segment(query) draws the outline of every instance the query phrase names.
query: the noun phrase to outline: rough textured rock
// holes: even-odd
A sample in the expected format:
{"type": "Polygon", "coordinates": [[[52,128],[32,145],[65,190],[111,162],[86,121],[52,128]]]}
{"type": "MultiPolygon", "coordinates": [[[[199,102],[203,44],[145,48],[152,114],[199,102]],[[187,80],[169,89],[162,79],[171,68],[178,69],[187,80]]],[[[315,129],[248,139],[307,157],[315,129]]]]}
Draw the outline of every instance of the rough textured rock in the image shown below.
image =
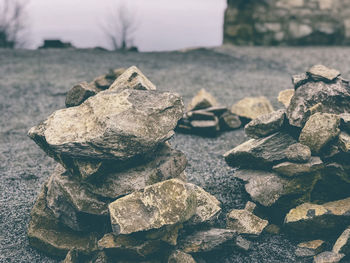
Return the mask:
{"type": "Polygon", "coordinates": [[[158,229],[165,226],[178,224],[189,220],[196,212],[196,197],[193,191],[187,187],[186,183],[176,179],[172,179],[149,186],[144,189],[118,199],[109,205],[109,209],[113,231],[117,234],[127,234],[154,229],[158,229]]]}
{"type": "Polygon", "coordinates": [[[350,150],[350,136],[349,134],[345,132],[341,132],[339,135],[339,137],[338,144],[340,149],[344,152],[349,152],[350,150]]]}
{"type": "Polygon", "coordinates": [[[235,242],[235,246],[239,249],[243,251],[247,251],[251,250],[252,246],[252,243],[248,240],[239,235],[239,236],[236,237],[235,242]]]}
{"type": "Polygon", "coordinates": [[[333,83],[325,83],[321,81],[317,82],[309,82],[301,86],[296,90],[294,95],[288,108],[286,114],[290,124],[294,126],[302,128],[308,119],[310,115],[307,111],[314,106],[319,103],[322,105],[321,110],[324,113],[334,113],[332,114],[350,113],[350,89],[349,84],[341,80],[337,80],[333,83]]]}
{"type": "Polygon", "coordinates": [[[94,233],[86,233],[76,232],[60,224],[51,211],[46,205],[46,194],[47,188],[44,186],[31,212],[31,219],[29,223],[27,235],[28,233],[29,242],[31,246],[49,255],[64,258],[68,252],[70,250],[74,248],[78,251],[80,251],[87,254],[97,250],[96,244],[98,236],[94,233]]]}
{"type": "Polygon", "coordinates": [[[273,166],[273,164],[280,162],[286,159],[286,149],[291,145],[296,143],[296,141],[293,137],[286,133],[282,132],[278,132],[269,136],[265,138],[257,139],[251,139],[227,152],[224,155],[226,161],[230,166],[237,167],[269,168],[273,166]]]}
{"type": "Polygon", "coordinates": [[[127,235],[122,235],[116,236],[112,233],[108,233],[103,236],[98,242],[98,249],[105,251],[107,255],[112,258],[118,257],[119,259],[124,257],[128,259],[142,259],[159,252],[162,248],[166,248],[166,245],[160,240],[144,240],[140,239],[127,235]]]}
{"type": "MultiPolygon", "coordinates": [[[[292,82],[294,86],[293,94],[290,98],[294,95],[294,90],[298,88],[300,86],[306,83],[309,79],[308,75],[304,73],[296,75],[294,75],[292,77],[292,82]]],[[[289,99],[288,105],[290,104],[290,100],[289,99]]]]}
{"type": "Polygon", "coordinates": [[[335,114],[321,113],[316,113],[312,115],[306,123],[301,132],[299,138],[300,143],[308,146],[314,154],[319,154],[323,147],[333,139],[339,135],[340,131],[339,127],[340,121],[339,117],[335,114]]]}
{"type": "Polygon", "coordinates": [[[338,235],[343,231],[346,226],[350,224],[350,197],[345,199],[326,203],[321,205],[308,203],[305,203],[290,210],[285,219],[285,226],[287,231],[291,233],[295,237],[310,238],[314,237],[318,238],[323,237],[329,238],[333,236],[338,235]]]}
{"type": "Polygon", "coordinates": [[[281,91],[278,96],[277,100],[281,103],[287,108],[290,104],[291,99],[294,95],[294,89],[288,89],[281,91]]]}
{"type": "Polygon", "coordinates": [[[245,127],[245,133],[249,136],[253,138],[258,138],[267,136],[276,132],[280,130],[284,122],[285,118],[285,111],[283,110],[279,110],[266,114],[260,116],[248,123],[245,127]]]}
{"type": "Polygon", "coordinates": [[[342,129],[348,132],[350,132],[350,113],[344,113],[339,115],[341,119],[341,125],[342,129]]]}
{"type": "Polygon", "coordinates": [[[183,252],[179,250],[174,250],[176,251],[172,252],[168,259],[168,263],[196,263],[196,262],[191,255],[183,252]]]}
{"type": "Polygon", "coordinates": [[[209,93],[204,89],[201,89],[192,99],[187,108],[187,112],[188,111],[203,109],[215,106],[219,105],[218,104],[215,98],[209,93]]]}
{"type": "Polygon", "coordinates": [[[260,218],[252,213],[252,212],[246,209],[233,209],[227,216],[227,228],[237,231],[237,233],[242,234],[260,235],[264,229],[268,224],[268,221],[260,218]]]}
{"type": "Polygon", "coordinates": [[[340,254],[329,251],[325,251],[327,252],[323,252],[314,257],[314,263],[336,263],[342,260],[342,259],[345,255],[344,254],[340,254]]]}
{"type": "Polygon", "coordinates": [[[188,184],[186,185],[195,192],[197,206],[195,215],[190,219],[188,223],[191,224],[196,225],[202,223],[211,223],[214,219],[218,217],[218,215],[221,211],[221,203],[212,195],[204,190],[200,187],[193,184],[188,184]]]}
{"type": "Polygon", "coordinates": [[[240,128],[242,124],[242,123],[238,115],[232,113],[228,111],[227,111],[220,116],[219,120],[220,130],[223,131],[227,131],[240,128]]]}
{"type": "Polygon", "coordinates": [[[237,236],[236,232],[232,230],[224,229],[212,228],[212,229],[195,232],[194,234],[185,237],[180,243],[180,247],[184,252],[189,253],[194,253],[205,252],[213,250],[219,248],[221,245],[237,236]]]}
{"type": "Polygon", "coordinates": [[[183,114],[183,104],[181,99],[177,94],[169,93],[161,93],[154,91],[126,90],[119,93],[107,91],[103,91],[92,97],[79,106],[55,111],[48,119],[37,126],[30,129],[28,134],[45,152],[59,160],[63,160],[56,155],[62,155],[70,157],[125,160],[152,150],[158,145],[171,137],[178,121],[183,114]]]}
{"type": "Polygon", "coordinates": [[[298,244],[295,252],[296,256],[301,257],[310,257],[320,253],[324,250],[325,246],[325,241],[321,240],[314,240],[310,241],[304,242],[298,244]]]}
{"type": "Polygon", "coordinates": [[[322,170],[324,167],[324,165],[322,161],[319,157],[311,157],[310,161],[306,163],[300,163],[284,162],[273,166],[273,170],[280,175],[289,177],[298,176],[304,174],[308,174],[322,170]]]}
{"type": "Polygon", "coordinates": [[[123,68],[117,68],[119,69],[110,70],[108,74],[104,75],[102,75],[94,79],[89,85],[101,90],[105,90],[109,88],[112,84],[120,75],[124,73],[125,69],[123,68]]]}
{"type": "Polygon", "coordinates": [[[100,201],[97,197],[86,189],[82,184],[71,179],[62,166],[58,165],[50,179],[47,186],[47,205],[51,210],[55,216],[62,223],[76,231],[82,231],[91,230],[98,226],[102,229],[107,225],[108,213],[107,202],[100,201]]]}
{"type": "Polygon", "coordinates": [[[70,107],[77,106],[81,104],[87,99],[92,96],[96,95],[96,94],[100,91],[95,88],[90,86],[87,82],[81,82],[68,91],[65,102],[66,107],[70,107]]]}
{"type": "Polygon", "coordinates": [[[307,73],[310,77],[311,78],[316,81],[331,81],[335,80],[339,75],[340,77],[340,73],[338,70],[332,69],[329,68],[323,65],[313,65],[307,72],[307,73]]]}
{"type": "Polygon", "coordinates": [[[231,111],[233,113],[241,117],[243,117],[247,119],[254,119],[260,116],[271,112],[274,110],[270,102],[266,97],[262,96],[260,97],[247,97],[241,100],[232,106],[231,111]]]}
{"type": "Polygon", "coordinates": [[[109,88],[110,91],[118,91],[118,92],[122,91],[126,89],[143,90],[156,90],[156,86],[137,68],[137,67],[133,66],[129,68],[114,81],[109,88]]]}
{"type": "Polygon", "coordinates": [[[309,161],[311,157],[311,151],[309,147],[300,143],[295,143],[297,144],[290,145],[287,149],[285,154],[288,161],[295,162],[303,163],[309,161]]]}
{"type": "Polygon", "coordinates": [[[348,255],[350,251],[350,228],[347,228],[339,237],[336,241],[333,247],[332,251],[335,253],[340,253],[348,255]]]}

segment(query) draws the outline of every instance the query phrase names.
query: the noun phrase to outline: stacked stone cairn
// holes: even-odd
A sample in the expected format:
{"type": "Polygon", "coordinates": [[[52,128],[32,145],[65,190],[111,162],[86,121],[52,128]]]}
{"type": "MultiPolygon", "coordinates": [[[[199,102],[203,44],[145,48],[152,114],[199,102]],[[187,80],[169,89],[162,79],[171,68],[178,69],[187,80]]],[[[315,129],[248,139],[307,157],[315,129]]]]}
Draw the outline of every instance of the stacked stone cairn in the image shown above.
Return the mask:
{"type": "Polygon", "coordinates": [[[67,101],[74,101],[78,105],[55,111],[43,122],[29,130],[28,135],[51,157],[58,163],[52,175],[44,185],[33,207],[28,228],[29,244],[48,255],[66,259],[64,262],[143,262],[195,262],[190,254],[204,252],[214,249],[236,237],[236,230],[213,228],[213,223],[217,218],[221,210],[219,201],[201,188],[186,181],[185,169],[187,162],[185,155],[181,152],[172,148],[168,141],[172,136],[178,121],[183,115],[183,103],[181,97],[174,93],[156,91],[156,87],[134,66],[124,71],[109,87],[90,96],[82,95],[87,92],[84,86],[67,93],[67,101]]]}
{"type": "Polygon", "coordinates": [[[280,94],[279,98],[287,107],[256,118],[245,126],[245,132],[251,139],[224,154],[226,162],[231,166],[240,168],[234,172],[234,176],[242,180],[245,184],[245,190],[256,204],[255,213],[267,219],[272,223],[282,226],[282,230],[294,239],[301,241],[296,252],[298,256],[314,257],[314,262],[337,262],[346,256],[350,256],[350,102],[350,87],[349,82],[341,77],[339,71],[320,65],[315,65],[304,74],[293,76],[294,91],[285,91],[280,94]],[[325,248],[330,251],[322,252],[325,248]]]}
{"type": "Polygon", "coordinates": [[[187,111],[178,123],[176,130],[178,132],[198,135],[206,137],[214,137],[218,135],[222,132],[229,131],[241,128],[243,124],[261,115],[273,111],[273,108],[270,102],[264,97],[249,97],[242,100],[233,105],[231,109],[220,105],[212,94],[211,94],[204,89],[201,89],[192,99],[187,107],[187,111]]]}

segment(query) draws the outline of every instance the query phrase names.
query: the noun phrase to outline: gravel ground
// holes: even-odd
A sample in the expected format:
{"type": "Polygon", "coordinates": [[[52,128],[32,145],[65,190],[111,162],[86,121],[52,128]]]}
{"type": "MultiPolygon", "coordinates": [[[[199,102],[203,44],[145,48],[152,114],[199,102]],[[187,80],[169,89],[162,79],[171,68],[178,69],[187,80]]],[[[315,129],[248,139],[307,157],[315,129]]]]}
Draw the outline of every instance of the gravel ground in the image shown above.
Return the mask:
{"type": "MultiPolygon", "coordinates": [[[[267,96],[276,108],[280,107],[276,99],[279,91],[291,87],[290,75],[303,72],[312,64],[322,63],[340,70],[345,78],[350,76],[349,48],[238,48],[225,46],[209,50],[201,49],[182,52],[154,53],[113,53],[89,50],[56,50],[16,51],[0,50],[0,179],[0,262],[57,262],[30,248],[26,236],[26,230],[30,211],[41,186],[53,170],[54,162],[43,153],[26,135],[28,129],[44,119],[55,110],[64,107],[65,92],[74,84],[84,80],[91,81],[94,77],[107,72],[109,68],[125,67],[136,65],[156,84],[159,90],[179,92],[187,103],[200,88],[208,89],[223,105],[231,105],[244,97],[263,95],[267,96]]],[[[172,141],[173,146],[185,152],[189,160],[187,171],[190,181],[202,186],[223,202],[224,213],[234,208],[242,208],[248,199],[240,183],[232,176],[234,171],[226,165],[222,157],[222,153],[247,140],[242,130],[222,134],[216,138],[204,138],[188,135],[176,134],[172,141]]],[[[282,235],[274,236],[265,234],[253,242],[254,246],[252,251],[246,254],[228,250],[210,254],[197,258],[199,262],[301,262],[293,256],[295,245],[282,235]]]]}

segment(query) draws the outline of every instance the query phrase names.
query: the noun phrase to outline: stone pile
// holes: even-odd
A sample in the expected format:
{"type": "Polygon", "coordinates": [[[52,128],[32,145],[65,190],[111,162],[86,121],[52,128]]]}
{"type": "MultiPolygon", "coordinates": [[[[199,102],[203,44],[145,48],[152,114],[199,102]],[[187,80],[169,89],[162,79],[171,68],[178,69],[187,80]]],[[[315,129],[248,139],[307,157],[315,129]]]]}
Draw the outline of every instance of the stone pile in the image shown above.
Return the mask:
{"type": "Polygon", "coordinates": [[[187,108],[187,111],[177,125],[176,131],[183,133],[187,133],[210,137],[215,137],[221,132],[233,130],[240,128],[247,122],[263,114],[273,111],[273,108],[269,101],[264,97],[249,97],[241,100],[235,104],[229,109],[224,106],[220,106],[215,98],[205,90],[201,89],[192,99],[187,108]]]}
{"type": "Polygon", "coordinates": [[[172,148],[168,141],[172,136],[178,121],[183,116],[183,102],[178,94],[167,92],[158,92],[153,84],[135,67],[131,67],[116,79],[108,88],[80,101],[79,105],[58,110],[37,126],[31,128],[28,134],[48,155],[58,162],[56,169],[43,187],[33,207],[28,228],[28,234],[30,245],[49,255],[62,258],[66,257],[64,262],[125,262],[129,260],[139,262],[152,258],[156,262],[194,262],[192,256],[186,253],[197,253],[217,248],[223,243],[236,237],[236,232],[232,230],[211,228],[221,210],[219,201],[200,187],[186,182],[185,168],[187,161],[183,153],[172,148]],[[200,231],[195,231],[197,225],[200,231]]]}
{"type": "MultiPolygon", "coordinates": [[[[262,215],[273,223],[283,225],[282,230],[289,234],[294,238],[304,241],[314,241],[300,245],[297,254],[310,256],[319,253],[323,240],[332,241],[350,225],[350,106],[350,87],[349,82],[341,77],[339,71],[320,65],[315,65],[304,74],[293,76],[294,91],[290,101],[285,100],[287,108],[275,111],[257,118],[245,126],[246,133],[251,139],[224,154],[226,162],[231,166],[240,168],[233,175],[245,182],[245,190],[258,205],[256,209],[258,215],[262,215]]],[[[349,239],[348,229],[341,236],[342,241],[337,241],[332,253],[328,252],[315,257],[315,262],[326,262],[326,257],[342,258],[341,254],[350,254],[348,249],[349,239]]]]}

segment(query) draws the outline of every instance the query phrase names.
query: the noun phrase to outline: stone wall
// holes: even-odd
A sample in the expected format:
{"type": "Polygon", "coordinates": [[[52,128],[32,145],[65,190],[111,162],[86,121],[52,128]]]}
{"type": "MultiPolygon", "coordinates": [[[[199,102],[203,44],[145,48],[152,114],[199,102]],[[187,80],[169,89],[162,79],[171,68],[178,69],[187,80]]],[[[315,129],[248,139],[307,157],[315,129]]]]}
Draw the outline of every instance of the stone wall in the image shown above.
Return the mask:
{"type": "Polygon", "coordinates": [[[228,7],[225,12],[224,35],[224,43],[229,43],[239,45],[339,45],[350,44],[350,0],[228,0],[228,7]]]}

